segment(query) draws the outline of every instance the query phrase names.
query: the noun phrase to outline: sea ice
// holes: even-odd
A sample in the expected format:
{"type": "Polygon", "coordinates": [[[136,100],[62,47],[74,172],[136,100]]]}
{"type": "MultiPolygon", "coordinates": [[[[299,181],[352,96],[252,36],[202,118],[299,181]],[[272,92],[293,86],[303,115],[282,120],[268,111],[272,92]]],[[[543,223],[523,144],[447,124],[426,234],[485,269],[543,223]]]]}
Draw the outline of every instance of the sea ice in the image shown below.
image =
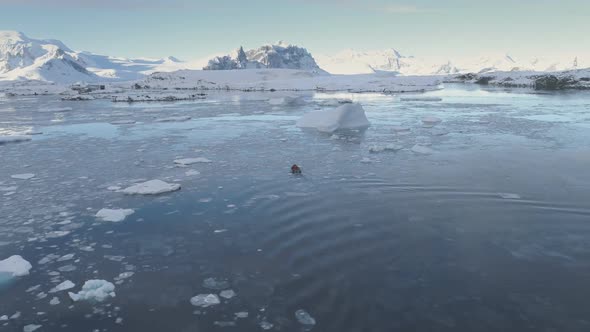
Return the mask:
{"type": "Polygon", "coordinates": [[[69,280],[66,280],[53,288],[53,289],[50,290],[49,293],[54,293],[71,289],[75,287],[75,284],[69,280]]]}
{"type": "Polygon", "coordinates": [[[300,309],[295,312],[295,316],[298,322],[303,325],[314,325],[316,324],[316,320],[308,313],[304,310],[300,309]]]}
{"type": "Polygon", "coordinates": [[[30,324],[23,327],[23,332],[32,332],[42,327],[42,325],[41,325],[30,324]]]}
{"type": "Polygon", "coordinates": [[[297,121],[297,126],[301,128],[314,128],[321,132],[332,133],[338,130],[345,130],[364,129],[368,128],[370,124],[361,105],[357,103],[353,103],[351,104],[344,104],[341,106],[334,109],[306,113],[302,118],[297,121]]]}
{"type": "Polygon", "coordinates": [[[31,136],[23,135],[14,135],[10,136],[0,136],[0,145],[8,143],[14,143],[28,141],[32,140],[32,138],[31,136]]]}
{"type": "Polygon", "coordinates": [[[69,112],[73,110],[73,108],[71,107],[55,107],[51,108],[42,108],[38,110],[41,112],[69,112]]]}
{"type": "Polygon", "coordinates": [[[195,296],[190,299],[190,303],[194,306],[204,307],[208,307],[214,305],[220,304],[220,301],[218,296],[214,294],[200,294],[196,296],[195,296]]]}
{"type": "Polygon", "coordinates": [[[54,297],[50,300],[49,304],[53,306],[56,305],[60,304],[61,303],[58,297],[54,297]]]}
{"type": "Polygon", "coordinates": [[[417,144],[412,147],[412,152],[419,154],[430,154],[434,153],[434,150],[426,146],[417,144]]]}
{"type": "Polygon", "coordinates": [[[26,173],[22,174],[18,174],[12,175],[11,176],[12,179],[27,180],[31,179],[35,177],[35,174],[31,173],[26,173]]]}
{"type": "Polygon", "coordinates": [[[181,189],[181,186],[178,184],[172,184],[156,179],[134,185],[127,188],[122,191],[126,194],[151,195],[156,195],[164,193],[176,191],[181,189]]]}
{"type": "Polygon", "coordinates": [[[369,152],[373,153],[377,153],[389,151],[398,151],[403,149],[403,147],[402,145],[394,144],[389,144],[381,146],[377,145],[374,145],[369,147],[369,152]]]}
{"type": "Polygon", "coordinates": [[[32,266],[29,262],[24,259],[19,255],[13,255],[6,259],[0,261],[0,274],[6,274],[10,277],[18,277],[28,275],[30,270],[32,266]]]}
{"type": "Polygon", "coordinates": [[[506,199],[521,199],[521,196],[517,194],[511,193],[500,193],[498,194],[501,198],[506,199]]]}
{"type": "Polygon", "coordinates": [[[174,116],[176,117],[172,117],[157,119],[156,122],[182,122],[186,121],[191,120],[191,117],[189,116],[174,116]]]}
{"type": "Polygon", "coordinates": [[[178,159],[174,160],[174,163],[181,166],[187,166],[198,163],[212,163],[212,161],[206,158],[200,157],[196,158],[190,158],[178,159]]]}
{"type": "Polygon", "coordinates": [[[103,208],[97,212],[96,217],[104,221],[115,222],[121,222],[125,220],[127,216],[128,216],[136,212],[132,209],[111,209],[103,208]]]}
{"type": "Polygon", "coordinates": [[[189,170],[185,172],[185,175],[188,176],[193,176],[200,175],[200,172],[196,170],[189,170]]]}
{"type": "Polygon", "coordinates": [[[236,296],[236,293],[232,290],[224,290],[220,292],[219,296],[226,299],[230,299],[236,296]]]}
{"type": "Polygon", "coordinates": [[[104,280],[89,280],[84,283],[81,291],[76,294],[71,292],[68,293],[70,297],[74,302],[86,300],[87,301],[96,301],[101,302],[105,300],[110,297],[116,297],[115,291],[114,293],[115,288],[114,284],[104,280]]]}
{"type": "Polygon", "coordinates": [[[230,287],[230,283],[228,281],[224,280],[218,280],[214,278],[208,278],[204,280],[202,284],[205,288],[217,290],[221,290],[226,289],[230,287]]]}
{"type": "Polygon", "coordinates": [[[403,97],[402,96],[401,101],[413,101],[432,102],[438,102],[443,100],[442,98],[438,97],[422,97],[416,96],[414,97],[403,97]]]}

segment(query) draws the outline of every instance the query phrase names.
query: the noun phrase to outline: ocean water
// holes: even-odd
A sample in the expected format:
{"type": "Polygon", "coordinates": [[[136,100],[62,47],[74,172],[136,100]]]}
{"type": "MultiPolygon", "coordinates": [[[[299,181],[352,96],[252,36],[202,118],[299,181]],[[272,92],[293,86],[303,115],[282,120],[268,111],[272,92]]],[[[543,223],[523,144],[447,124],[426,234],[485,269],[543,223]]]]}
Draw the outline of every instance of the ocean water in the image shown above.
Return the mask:
{"type": "Polygon", "coordinates": [[[282,96],[275,93],[212,93],[198,102],[120,104],[107,101],[63,102],[54,96],[0,98],[0,135],[35,132],[31,142],[0,145],[0,260],[19,254],[34,265],[28,276],[10,279],[0,276],[0,316],[21,312],[20,318],[0,322],[1,331],[21,331],[26,324],[43,325],[39,331],[359,331],[589,331],[590,323],[590,92],[540,93],[524,89],[492,89],[448,84],[445,90],[425,94],[443,101],[402,101],[399,95],[359,94],[301,94],[306,103],[297,106],[273,105],[267,100],[282,96]],[[336,98],[361,102],[372,125],[367,131],[326,134],[297,128],[294,122],[306,112],[330,108],[336,98]],[[71,280],[77,293],[90,278],[114,282],[116,296],[101,302],[72,302],[66,291],[48,293],[60,282],[71,280]],[[181,191],[154,196],[129,196],[108,187],[127,187],[153,178],[182,185],[181,191]],[[205,308],[192,305],[189,299],[200,294],[218,294],[231,288],[236,296],[205,308]],[[94,216],[102,208],[135,209],[135,213],[118,223],[99,220],[94,216]],[[212,161],[179,168],[174,159],[204,157],[212,161]],[[315,325],[303,324],[294,314],[301,309],[315,320],[315,325]],[[370,148],[398,144],[403,150],[372,153],[370,148]],[[423,126],[423,117],[437,117],[442,121],[433,127],[423,126]],[[304,170],[300,177],[288,173],[294,162],[304,170]],[[12,179],[12,174],[35,173],[29,180],[12,179]],[[58,305],[48,303],[57,296],[58,305]],[[69,106],[71,111],[54,111],[69,106]]]}

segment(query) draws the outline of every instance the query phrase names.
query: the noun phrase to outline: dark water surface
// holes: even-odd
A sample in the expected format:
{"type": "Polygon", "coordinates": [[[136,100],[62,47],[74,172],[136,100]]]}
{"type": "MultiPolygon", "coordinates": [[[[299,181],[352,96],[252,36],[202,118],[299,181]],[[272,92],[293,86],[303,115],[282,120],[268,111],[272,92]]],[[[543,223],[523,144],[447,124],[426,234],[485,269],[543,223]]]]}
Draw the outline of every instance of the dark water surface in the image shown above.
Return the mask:
{"type": "Polygon", "coordinates": [[[590,93],[535,94],[528,90],[484,90],[450,85],[445,90],[426,94],[443,97],[443,102],[401,102],[399,96],[305,94],[305,106],[274,106],[266,101],[275,94],[212,94],[201,102],[161,104],[113,104],[109,101],[63,102],[54,97],[0,99],[0,134],[40,130],[31,142],[0,145],[0,260],[18,253],[33,264],[30,275],[0,283],[0,316],[22,312],[19,318],[0,322],[1,331],[21,331],[26,324],[42,324],[40,331],[261,331],[268,327],[271,331],[590,331],[590,93]],[[305,112],[326,107],[334,98],[352,98],[362,103],[373,126],[364,133],[344,133],[334,136],[299,130],[294,122],[305,112]],[[67,279],[75,283],[74,293],[89,279],[104,279],[116,284],[116,297],[101,303],[70,302],[67,291],[47,294],[51,288],[67,279]],[[126,187],[139,180],[159,179],[182,184],[181,191],[157,196],[128,196],[106,188],[112,186],[126,187]],[[205,279],[213,278],[238,295],[206,309],[190,305],[191,296],[221,292],[203,287],[205,279]],[[94,214],[103,207],[135,209],[135,213],[119,224],[97,220],[94,214]],[[177,168],[172,161],[178,158],[206,157],[213,162],[177,168]],[[370,153],[368,148],[393,143],[405,146],[400,152],[370,153]],[[306,326],[297,321],[294,313],[302,308],[316,320],[316,326],[306,326]],[[420,120],[425,116],[438,116],[443,122],[433,128],[424,128],[420,120]],[[74,254],[72,260],[39,263],[45,256],[74,254]],[[292,176],[287,172],[293,162],[303,167],[303,176],[292,176]],[[410,151],[416,143],[434,150],[426,155],[410,151]],[[157,122],[172,116],[189,116],[193,119],[182,122],[157,122]],[[43,112],[43,108],[72,106],[71,112],[43,112]],[[35,173],[33,180],[18,180],[9,176],[22,173],[35,173]],[[395,133],[395,126],[409,127],[410,133],[395,133]],[[128,279],[117,278],[122,272],[134,272],[128,279]],[[61,301],[57,306],[48,304],[55,296],[61,301]],[[110,124],[132,119],[136,124],[110,124]],[[55,231],[70,232],[57,238],[55,231]],[[248,311],[246,319],[235,316],[248,311]]]}

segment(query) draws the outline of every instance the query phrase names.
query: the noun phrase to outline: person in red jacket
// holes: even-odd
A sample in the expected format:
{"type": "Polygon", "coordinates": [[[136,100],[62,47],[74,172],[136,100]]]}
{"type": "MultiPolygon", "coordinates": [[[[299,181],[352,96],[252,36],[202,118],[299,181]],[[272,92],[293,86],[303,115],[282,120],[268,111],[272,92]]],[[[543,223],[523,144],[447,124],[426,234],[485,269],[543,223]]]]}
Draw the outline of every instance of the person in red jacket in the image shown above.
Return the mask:
{"type": "Polygon", "coordinates": [[[302,174],[302,170],[301,169],[298,165],[294,164],[291,168],[292,175],[293,174],[302,174]]]}

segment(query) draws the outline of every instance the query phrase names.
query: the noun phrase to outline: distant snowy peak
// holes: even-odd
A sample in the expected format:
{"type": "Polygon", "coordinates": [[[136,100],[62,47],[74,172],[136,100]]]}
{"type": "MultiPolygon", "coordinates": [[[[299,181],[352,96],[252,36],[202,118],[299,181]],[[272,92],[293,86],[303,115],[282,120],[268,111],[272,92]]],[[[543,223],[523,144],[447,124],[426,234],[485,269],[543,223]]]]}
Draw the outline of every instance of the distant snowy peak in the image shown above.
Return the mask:
{"type": "Polygon", "coordinates": [[[385,71],[405,75],[446,75],[462,73],[484,73],[498,71],[559,71],[583,68],[590,65],[577,57],[571,58],[536,58],[528,61],[516,58],[509,54],[489,54],[485,56],[459,59],[448,59],[437,57],[422,57],[408,56],[395,49],[391,49],[371,51],[357,51],[350,49],[328,56],[317,56],[318,64],[324,69],[333,74],[344,74],[377,73],[385,71]]]}
{"type": "Polygon", "coordinates": [[[110,80],[134,80],[143,78],[147,75],[157,71],[172,71],[186,68],[191,64],[186,64],[172,56],[162,59],[135,59],[121,58],[95,54],[87,52],[75,52],[60,41],[51,39],[41,40],[29,38],[21,32],[11,31],[0,31],[0,80],[37,80],[61,83],[71,83],[81,81],[88,82],[110,80]]]}
{"type": "Polygon", "coordinates": [[[304,70],[325,73],[318,65],[313,57],[306,49],[280,41],[278,43],[261,46],[260,48],[244,51],[242,47],[228,55],[216,57],[209,61],[208,65],[202,69],[206,70],[223,70],[240,69],[261,68],[274,69],[272,68],[304,70]]]}

